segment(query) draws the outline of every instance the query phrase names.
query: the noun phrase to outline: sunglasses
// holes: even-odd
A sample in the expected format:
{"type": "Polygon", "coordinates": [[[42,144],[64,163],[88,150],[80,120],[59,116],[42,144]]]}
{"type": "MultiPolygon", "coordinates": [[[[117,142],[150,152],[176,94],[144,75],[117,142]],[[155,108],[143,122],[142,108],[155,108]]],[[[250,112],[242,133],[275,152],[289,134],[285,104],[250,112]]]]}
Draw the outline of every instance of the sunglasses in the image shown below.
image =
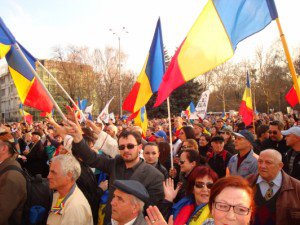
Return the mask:
{"type": "Polygon", "coordinates": [[[277,135],[277,131],[269,131],[269,134],[272,134],[277,135]]]}
{"type": "Polygon", "coordinates": [[[197,188],[201,188],[201,189],[205,187],[205,186],[209,189],[211,189],[213,185],[213,183],[211,182],[206,182],[208,183],[202,182],[196,182],[194,186],[197,188]]]}
{"type": "Polygon", "coordinates": [[[179,164],[184,164],[186,162],[183,160],[179,160],[179,164]]]}
{"type": "Polygon", "coordinates": [[[135,146],[139,146],[137,145],[132,144],[128,144],[126,145],[121,145],[117,148],[119,148],[119,150],[124,150],[126,148],[130,150],[134,148],[135,146]]]}

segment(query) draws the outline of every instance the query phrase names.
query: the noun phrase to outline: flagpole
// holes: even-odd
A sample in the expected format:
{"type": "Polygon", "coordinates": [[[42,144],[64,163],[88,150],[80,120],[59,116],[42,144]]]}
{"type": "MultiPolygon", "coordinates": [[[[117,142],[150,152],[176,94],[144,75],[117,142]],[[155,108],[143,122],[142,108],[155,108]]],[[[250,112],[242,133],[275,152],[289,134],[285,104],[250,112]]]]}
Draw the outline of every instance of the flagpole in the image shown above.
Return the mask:
{"type": "Polygon", "coordinates": [[[283,45],[283,46],[286,56],[288,63],[288,64],[294,85],[297,94],[298,100],[299,103],[300,101],[300,91],[299,86],[297,80],[297,76],[293,62],[291,58],[291,57],[286,40],[280,23],[279,18],[277,18],[276,21],[277,25],[280,35],[281,41],[283,45]]]}
{"type": "Polygon", "coordinates": [[[170,107],[169,96],[167,99],[168,116],[169,129],[170,143],[170,155],[171,165],[171,169],[173,169],[173,151],[172,136],[171,120],[170,107]]]}
{"type": "Polygon", "coordinates": [[[40,83],[42,87],[47,94],[48,96],[51,100],[58,112],[60,114],[64,121],[68,120],[67,119],[56,102],[53,98],[49,91],[47,89],[42,81],[30,63],[22,51],[18,43],[14,43],[14,46],[16,49],[18,51],[25,62],[30,69],[33,74],[34,74],[36,78],[40,83]]]}
{"type": "Polygon", "coordinates": [[[80,113],[83,118],[84,122],[86,119],[82,111],[83,110],[80,110],[78,106],[71,97],[66,91],[63,87],[51,73],[48,69],[44,67],[42,63],[38,60],[37,61],[40,67],[45,70],[47,73],[54,81],[61,89],[65,94],[71,102],[76,108],[78,110],[79,110],[80,113]]]}

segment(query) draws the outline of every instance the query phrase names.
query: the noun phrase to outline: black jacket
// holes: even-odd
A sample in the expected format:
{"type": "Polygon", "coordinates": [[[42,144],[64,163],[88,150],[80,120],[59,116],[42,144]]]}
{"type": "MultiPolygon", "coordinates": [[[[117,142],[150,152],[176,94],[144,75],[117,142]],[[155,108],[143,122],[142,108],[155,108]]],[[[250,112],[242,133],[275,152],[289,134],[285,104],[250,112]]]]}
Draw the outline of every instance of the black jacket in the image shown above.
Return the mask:
{"type": "Polygon", "coordinates": [[[300,153],[299,151],[297,152],[290,148],[283,158],[284,168],[283,168],[286,173],[290,175],[290,176],[295,178],[299,180],[300,182],[300,153]],[[290,161],[292,156],[294,157],[294,161],[292,165],[290,167],[290,161]]]}

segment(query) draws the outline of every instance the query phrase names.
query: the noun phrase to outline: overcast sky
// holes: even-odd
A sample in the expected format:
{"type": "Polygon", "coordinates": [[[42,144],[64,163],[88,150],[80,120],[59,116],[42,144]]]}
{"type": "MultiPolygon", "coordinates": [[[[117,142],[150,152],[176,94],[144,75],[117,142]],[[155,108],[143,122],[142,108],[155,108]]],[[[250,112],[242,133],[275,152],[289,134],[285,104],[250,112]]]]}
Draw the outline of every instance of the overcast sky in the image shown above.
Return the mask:
{"type": "MultiPolygon", "coordinates": [[[[70,45],[85,46],[103,49],[107,46],[118,47],[118,43],[117,39],[108,29],[119,31],[123,26],[127,28],[128,34],[122,33],[121,38],[121,48],[128,56],[126,67],[137,73],[141,70],[151,43],[157,19],[161,17],[162,28],[164,44],[167,48],[170,55],[174,55],[174,50],[180,45],[189,30],[200,13],[207,0],[152,0],[150,1],[140,0],[30,0],[0,0],[0,15],[15,37],[21,43],[37,58],[51,58],[53,46],[65,46],[70,45]]],[[[300,45],[299,13],[300,5],[300,0],[275,0],[282,26],[291,51],[300,45]]],[[[272,24],[260,33],[253,36],[239,44],[234,59],[251,58],[256,47],[260,45],[266,46],[279,37],[276,23],[272,21],[272,24]]]]}

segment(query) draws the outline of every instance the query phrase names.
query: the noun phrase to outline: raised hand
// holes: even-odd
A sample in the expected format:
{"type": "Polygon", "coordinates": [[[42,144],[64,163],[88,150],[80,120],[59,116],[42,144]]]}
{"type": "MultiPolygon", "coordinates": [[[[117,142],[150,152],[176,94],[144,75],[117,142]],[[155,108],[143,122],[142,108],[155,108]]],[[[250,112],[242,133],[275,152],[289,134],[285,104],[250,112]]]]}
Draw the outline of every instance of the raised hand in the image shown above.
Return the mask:
{"type": "Polygon", "coordinates": [[[177,185],[176,190],[174,187],[174,180],[171,178],[166,179],[163,183],[164,192],[165,196],[165,199],[171,202],[173,202],[173,201],[176,197],[180,188],[181,188],[181,185],[177,185]]]}
{"type": "Polygon", "coordinates": [[[148,216],[145,217],[145,219],[148,225],[173,225],[173,216],[170,216],[168,223],[164,220],[164,218],[159,210],[156,206],[149,206],[146,211],[148,216]]]}
{"type": "Polygon", "coordinates": [[[67,134],[71,135],[73,138],[74,143],[79,143],[83,138],[82,133],[80,127],[78,127],[74,122],[67,120],[69,121],[63,122],[64,124],[64,126],[67,132],[67,134]]]}

